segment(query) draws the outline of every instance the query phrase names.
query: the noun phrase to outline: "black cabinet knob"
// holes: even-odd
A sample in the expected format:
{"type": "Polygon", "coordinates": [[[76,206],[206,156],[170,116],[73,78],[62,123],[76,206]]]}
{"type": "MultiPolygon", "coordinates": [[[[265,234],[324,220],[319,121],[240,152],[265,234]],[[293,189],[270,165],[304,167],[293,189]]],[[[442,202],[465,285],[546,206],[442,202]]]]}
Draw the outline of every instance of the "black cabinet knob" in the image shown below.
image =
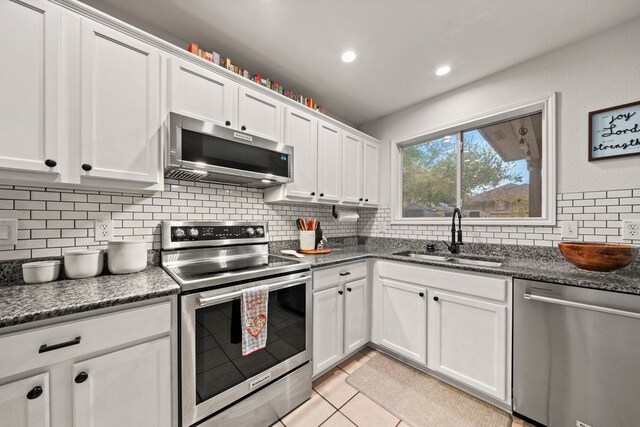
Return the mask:
{"type": "Polygon", "coordinates": [[[43,391],[42,387],[38,386],[36,386],[28,392],[26,396],[28,398],[26,399],[32,400],[37,398],[42,395],[43,391]]]}
{"type": "Polygon", "coordinates": [[[227,120],[225,123],[226,126],[230,126],[231,124],[231,122],[227,120]]]}
{"type": "Polygon", "coordinates": [[[341,290],[337,292],[341,295],[343,295],[344,292],[341,290]]]}
{"type": "Polygon", "coordinates": [[[425,294],[422,292],[420,292],[419,295],[420,297],[424,297],[425,294]]]}
{"type": "Polygon", "coordinates": [[[365,198],[365,202],[368,202],[369,201],[368,197],[366,200],[365,198]]]}
{"type": "Polygon", "coordinates": [[[363,200],[363,198],[360,198],[359,201],[362,202],[363,200]]]}
{"type": "Polygon", "coordinates": [[[433,300],[437,302],[438,300],[439,302],[439,297],[435,296],[434,295],[433,300]]]}
{"type": "Polygon", "coordinates": [[[85,372],[81,372],[75,377],[74,381],[79,384],[85,382],[88,378],[88,374],[85,372]]]}
{"type": "Polygon", "coordinates": [[[312,195],[310,196],[314,196],[317,194],[314,192],[309,193],[312,195]]]}
{"type": "Polygon", "coordinates": [[[48,159],[44,162],[46,166],[52,168],[56,166],[57,164],[56,160],[48,159]]]}
{"type": "Polygon", "coordinates": [[[92,170],[92,166],[89,164],[84,164],[81,166],[83,170],[88,172],[92,170]]]}
{"type": "Polygon", "coordinates": [[[352,291],[352,288],[348,287],[350,288],[347,288],[347,291],[350,292],[352,291]]]}
{"type": "Polygon", "coordinates": [[[242,125],[241,128],[242,131],[245,131],[247,129],[246,126],[242,125]]]}
{"type": "Polygon", "coordinates": [[[320,197],[324,197],[324,193],[320,193],[319,195],[320,197]]]}

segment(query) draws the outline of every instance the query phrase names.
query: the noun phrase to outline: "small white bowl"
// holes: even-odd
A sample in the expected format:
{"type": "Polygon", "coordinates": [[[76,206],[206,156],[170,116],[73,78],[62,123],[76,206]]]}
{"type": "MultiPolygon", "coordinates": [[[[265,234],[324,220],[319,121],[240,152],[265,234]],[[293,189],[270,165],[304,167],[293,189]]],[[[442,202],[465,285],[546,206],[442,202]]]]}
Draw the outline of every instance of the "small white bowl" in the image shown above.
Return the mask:
{"type": "Polygon", "coordinates": [[[24,282],[28,284],[43,283],[54,281],[58,279],[60,271],[61,260],[50,260],[48,261],[29,262],[22,265],[23,277],[24,282]]]}
{"type": "Polygon", "coordinates": [[[65,275],[71,279],[77,279],[93,277],[97,276],[102,273],[104,265],[104,254],[102,250],[94,249],[70,249],[64,253],[64,265],[65,275]]]}
{"type": "Polygon", "coordinates": [[[147,265],[147,242],[144,240],[115,240],[108,242],[108,269],[113,274],[126,274],[138,272],[144,270],[147,265]]]}

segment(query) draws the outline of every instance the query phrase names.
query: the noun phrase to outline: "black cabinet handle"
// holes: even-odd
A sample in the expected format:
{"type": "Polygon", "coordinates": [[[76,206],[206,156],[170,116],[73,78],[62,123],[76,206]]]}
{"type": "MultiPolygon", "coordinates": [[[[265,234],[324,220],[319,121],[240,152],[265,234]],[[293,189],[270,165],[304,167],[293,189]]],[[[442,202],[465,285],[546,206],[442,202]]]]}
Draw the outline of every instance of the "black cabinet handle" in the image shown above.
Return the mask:
{"type": "Polygon", "coordinates": [[[314,192],[309,193],[312,195],[310,196],[314,196],[317,194],[314,192]]]}
{"type": "Polygon", "coordinates": [[[347,276],[351,274],[350,272],[343,272],[338,274],[341,276],[347,276]]]}
{"type": "Polygon", "coordinates": [[[422,292],[420,292],[419,295],[420,297],[424,297],[425,294],[422,292]]]}
{"type": "Polygon", "coordinates": [[[81,340],[81,339],[80,335],[72,340],[61,343],[50,345],[45,344],[41,345],[39,349],[39,353],[43,353],[75,345],[80,344],[81,340]]]}
{"type": "Polygon", "coordinates": [[[368,197],[366,200],[365,198],[365,202],[368,202],[369,201],[368,197]]]}
{"type": "Polygon", "coordinates": [[[363,198],[359,198],[359,201],[362,202],[363,200],[363,198]]]}
{"type": "Polygon", "coordinates": [[[87,172],[92,170],[92,166],[90,164],[86,164],[86,163],[81,166],[84,171],[88,171],[87,172]]]}
{"type": "Polygon", "coordinates": [[[438,300],[439,302],[439,297],[435,296],[434,295],[433,300],[437,302],[438,300]]]}
{"type": "Polygon", "coordinates": [[[54,160],[50,159],[46,159],[44,163],[45,163],[46,166],[52,168],[56,166],[57,164],[58,163],[54,160]]]}
{"type": "Polygon", "coordinates": [[[319,195],[320,197],[324,197],[324,193],[320,193],[319,195]]]}
{"type": "Polygon", "coordinates": [[[343,295],[344,292],[341,290],[337,292],[341,295],[343,295]]]}
{"type": "Polygon", "coordinates": [[[227,120],[225,123],[226,126],[230,126],[231,124],[231,122],[227,120]]]}
{"type": "Polygon", "coordinates": [[[81,372],[74,378],[75,383],[79,384],[84,382],[88,379],[88,375],[85,371],[81,372]]]}
{"type": "Polygon", "coordinates": [[[42,395],[43,391],[42,387],[38,386],[36,386],[28,392],[26,396],[28,398],[26,399],[32,400],[37,398],[42,395]]]}
{"type": "Polygon", "coordinates": [[[245,131],[247,129],[246,126],[242,125],[241,128],[242,131],[245,131]]]}
{"type": "Polygon", "coordinates": [[[348,287],[350,288],[347,288],[347,291],[350,292],[352,291],[352,288],[348,287]]]}

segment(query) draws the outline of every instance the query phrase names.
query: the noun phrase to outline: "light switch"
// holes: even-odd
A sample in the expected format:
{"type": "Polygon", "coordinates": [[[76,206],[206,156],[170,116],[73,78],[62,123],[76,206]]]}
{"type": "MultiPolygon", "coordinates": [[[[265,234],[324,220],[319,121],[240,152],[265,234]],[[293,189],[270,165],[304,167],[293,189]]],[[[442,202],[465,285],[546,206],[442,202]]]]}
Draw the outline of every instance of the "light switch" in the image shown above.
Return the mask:
{"type": "Polygon", "coordinates": [[[17,239],[18,219],[0,219],[0,246],[17,245],[17,239]]]}

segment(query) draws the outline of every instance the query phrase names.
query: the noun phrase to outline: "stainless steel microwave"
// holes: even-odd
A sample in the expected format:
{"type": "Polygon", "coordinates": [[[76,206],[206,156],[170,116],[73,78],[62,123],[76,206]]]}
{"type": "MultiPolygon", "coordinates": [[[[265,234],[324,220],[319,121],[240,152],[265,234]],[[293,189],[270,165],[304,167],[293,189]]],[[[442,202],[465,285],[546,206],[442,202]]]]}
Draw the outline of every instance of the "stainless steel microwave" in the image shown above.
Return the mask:
{"type": "Polygon", "coordinates": [[[170,112],[169,123],[169,142],[165,154],[165,176],[169,178],[194,181],[208,181],[263,188],[286,183],[293,181],[293,147],[246,133],[213,123],[170,112]]]}

